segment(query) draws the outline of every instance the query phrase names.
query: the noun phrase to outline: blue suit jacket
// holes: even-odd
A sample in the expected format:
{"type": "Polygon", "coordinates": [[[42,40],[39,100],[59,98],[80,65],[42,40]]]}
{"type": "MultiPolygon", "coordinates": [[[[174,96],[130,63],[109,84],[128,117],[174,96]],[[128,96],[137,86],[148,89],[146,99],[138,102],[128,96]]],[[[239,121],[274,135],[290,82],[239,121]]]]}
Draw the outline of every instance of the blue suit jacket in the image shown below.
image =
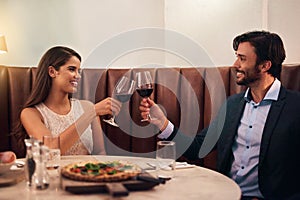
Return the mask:
{"type": "MultiPolygon", "coordinates": [[[[300,93],[287,90],[281,87],[278,101],[273,102],[270,109],[263,132],[260,150],[258,168],[259,189],[266,199],[285,199],[292,195],[300,192],[300,188],[299,184],[300,178],[300,93]]],[[[221,109],[215,120],[211,123],[209,127],[197,134],[193,140],[181,133],[176,128],[168,140],[175,140],[177,144],[178,152],[183,152],[183,149],[187,149],[183,154],[189,159],[194,159],[198,157],[199,150],[208,149],[208,146],[213,146],[218,150],[217,165],[217,170],[225,175],[229,175],[233,158],[232,147],[243,112],[245,106],[244,93],[230,96],[221,109]],[[212,144],[214,140],[217,141],[216,145],[212,144]]]]}

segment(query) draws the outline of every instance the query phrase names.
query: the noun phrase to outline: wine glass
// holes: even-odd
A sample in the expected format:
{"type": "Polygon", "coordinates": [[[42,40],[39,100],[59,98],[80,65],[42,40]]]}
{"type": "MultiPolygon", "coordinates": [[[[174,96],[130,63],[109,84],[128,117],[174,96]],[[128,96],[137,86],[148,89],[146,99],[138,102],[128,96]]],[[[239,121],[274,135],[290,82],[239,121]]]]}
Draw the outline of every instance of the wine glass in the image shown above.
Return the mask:
{"type": "MultiPolygon", "coordinates": [[[[153,81],[149,71],[144,71],[142,72],[137,72],[136,75],[137,86],[136,90],[141,97],[144,98],[149,98],[153,91],[153,81]]],[[[148,118],[140,120],[143,121],[141,122],[155,120],[155,118],[152,118],[149,113],[147,117],[148,118]]]]}
{"type": "MultiPolygon", "coordinates": [[[[128,102],[135,89],[135,81],[133,80],[129,80],[128,77],[124,76],[122,76],[115,87],[112,97],[116,99],[123,103],[128,102]]],[[[103,121],[113,126],[118,127],[120,126],[115,122],[115,116],[113,113],[113,116],[109,119],[103,119],[103,121]]]]}

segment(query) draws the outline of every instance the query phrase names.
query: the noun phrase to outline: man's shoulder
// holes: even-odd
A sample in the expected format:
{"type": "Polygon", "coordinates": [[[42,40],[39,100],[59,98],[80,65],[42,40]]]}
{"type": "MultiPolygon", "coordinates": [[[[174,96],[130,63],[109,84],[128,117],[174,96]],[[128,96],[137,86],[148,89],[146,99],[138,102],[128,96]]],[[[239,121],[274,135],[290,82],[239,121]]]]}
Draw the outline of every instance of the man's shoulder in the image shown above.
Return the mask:
{"type": "Polygon", "coordinates": [[[279,98],[283,98],[288,100],[297,101],[299,102],[300,98],[300,92],[298,91],[286,89],[287,88],[283,87],[282,86],[279,98]]]}
{"type": "Polygon", "coordinates": [[[300,110],[300,92],[298,91],[289,90],[285,89],[284,93],[285,94],[280,97],[284,103],[286,107],[290,108],[294,111],[295,111],[299,112],[300,110]]]}
{"type": "Polygon", "coordinates": [[[284,88],[286,90],[287,94],[296,98],[300,98],[300,92],[298,91],[286,89],[284,88]]]}

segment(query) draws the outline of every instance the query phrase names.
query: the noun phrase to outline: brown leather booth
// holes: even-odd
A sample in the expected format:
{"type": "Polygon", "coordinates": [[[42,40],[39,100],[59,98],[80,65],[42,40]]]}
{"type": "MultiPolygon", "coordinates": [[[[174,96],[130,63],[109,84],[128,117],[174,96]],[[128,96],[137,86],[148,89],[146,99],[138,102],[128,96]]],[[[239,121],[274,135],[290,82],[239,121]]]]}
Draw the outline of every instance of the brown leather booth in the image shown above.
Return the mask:
{"type": "MultiPolygon", "coordinates": [[[[82,99],[87,99],[93,102],[97,102],[111,95],[115,85],[119,78],[123,75],[133,78],[135,73],[142,70],[149,70],[152,74],[155,84],[154,92],[151,96],[163,109],[171,121],[188,135],[192,135],[207,126],[226,97],[244,90],[244,88],[236,85],[234,69],[229,66],[215,68],[197,67],[149,68],[99,69],[82,69],[82,77],[78,92],[73,96],[82,99]]],[[[19,114],[20,110],[31,90],[35,75],[36,67],[22,67],[0,66],[0,151],[11,150],[15,152],[19,158],[26,156],[23,148],[18,144],[14,132],[14,128],[19,118],[19,114]]],[[[155,127],[144,122],[140,122],[140,117],[138,106],[141,98],[135,92],[129,103],[125,103],[116,120],[119,124],[121,128],[116,128],[101,122],[105,136],[105,142],[107,154],[112,155],[144,156],[153,157],[156,143],[156,135],[158,131],[155,127]]],[[[281,76],[281,80],[284,86],[290,89],[300,91],[300,65],[284,65],[281,76]]],[[[203,160],[197,161],[192,161],[210,168],[215,168],[215,151],[203,160]]]]}

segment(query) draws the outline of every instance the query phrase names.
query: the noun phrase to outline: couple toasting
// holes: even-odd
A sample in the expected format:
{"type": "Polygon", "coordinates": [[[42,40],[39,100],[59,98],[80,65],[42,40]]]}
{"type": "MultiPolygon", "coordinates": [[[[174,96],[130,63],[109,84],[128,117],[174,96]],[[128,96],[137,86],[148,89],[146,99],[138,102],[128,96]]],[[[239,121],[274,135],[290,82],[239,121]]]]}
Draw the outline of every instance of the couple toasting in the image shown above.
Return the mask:
{"type": "MultiPolygon", "coordinates": [[[[218,150],[217,167],[218,171],[231,178],[239,185],[242,191],[242,199],[288,199],[300,193],[300,189],[297,184],[300,179],[300,158],[297,153],[300,145],[300,92],[293,92],[286,89],[281,85],[280,74],[285,56],[285,52],[282,40],[277,34],[264,31],[252,31],[240,35],[233,39],[233,48],[237,57],[234,66],[236,70],[236,80],[237,84],[249,87],[245,92],[229,97],[221,110],[227,110],[219,114],[207,128],[198,133],[195,137],[191,138],[180,132],[166,117],[157,104],[148,98],[143,98],[139,107],[142,118],[157,126],[160,130],[159,138],[166,140],[175,140],[178,148],[182,144],[191,143],[183,155],[192,159],[197,157],[203,141],[212,132],[220,137],[214,147],[218,150]],[[220,119],[222,114],[225,115],[225,121],[220,119]],[[150,112],[153,119],[148,119],[150,112]]],[[[88,101],[78,100],[70,98],[69,94],[75,92],[78,84],[81,58],[77,52],[65,47],[54,47],[46,52],[38,66],[36,81],[31,94],[25,105],[20,117],[23,126],[28,134],[40,139],[45,135],[61,135],[61,148],[62,154],[105,154],[101,125],[97,116],[118,113],[121,107],[121,102],[113,98],[109,97],[95,104],[88,101]]]]}

